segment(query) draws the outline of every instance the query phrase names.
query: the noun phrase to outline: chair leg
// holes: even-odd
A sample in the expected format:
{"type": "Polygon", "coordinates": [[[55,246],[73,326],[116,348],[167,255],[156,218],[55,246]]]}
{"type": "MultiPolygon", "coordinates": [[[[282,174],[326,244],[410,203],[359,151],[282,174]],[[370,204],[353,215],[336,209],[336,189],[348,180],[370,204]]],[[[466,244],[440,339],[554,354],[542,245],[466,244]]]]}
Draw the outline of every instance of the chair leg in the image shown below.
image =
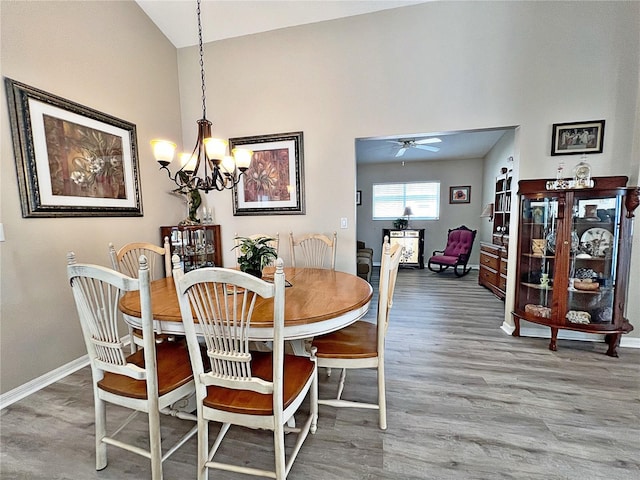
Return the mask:
{"type": "Polygon", "coordinates": [[[96,459],[96,470],[101,470],[106,468],[108,460],[107,459],[107,445],[102,440],[106,435],[106,406],[104,401],[99,398],[97,394],[94,393],[95,417],[95,437],[96,459]]]}
{"type": "Polygon", "coordinates": [[[208,480],[208,468],[206,464],[209,458],[208,439],[208,432],[209,424],[207,420],[203,419],[201,412],[198,412],[198,457],[197,464],[198,462],[197,480],[208,480]]]}
{"type": "Polygon", "coordinates": [[[429,261],[427,265],[428,269],[436,273],[440,273],[447,269],[450,266],[448,265],[435,264],[438,268],[438,270],[437,270],[433,268],[434,264],[433,264],[429,261]]]}
{"type": "Polygon", "coordinates": [[[379,422],[381,430],[387,430],[386,407],[386,396],[385,379],[384,362],[382,357],[378,359],[379,362],[377,371],[378,389],[379,422]]]}
{"type": "Polygon", "coordinates": [[[466,265],[460,264],[458,265],[456,265],[454,269],[454,272],[457,277],[462,277],[469,273],[471,269],[471,267],[467,268],[466,265]],[[462,271],[460,272],[459,273],[458,267],[462,267],[462,271]]]}
{"type": "Polygon", "coordinates": [[[340,399],[343,391],[346,377],[346,368],[343,368],[341,373],[338,390],[337,397],[335,398],[340,399]]]}
{"type": "Polygon", "coordinates": [[[163,476],[162,469],[162,457],[161,440],[160,427],[159,412],[157,408],[153,408],[153,403],[150,407],[148,415],[149,429],[149,442],[151,466],[152,476],[152,480],[162,480],[163,476]]]}
{"type": "Polygon", "coordinates": [[[284,443],[284,427],[279,421],[275,426],[273,434],[274,434],[275,467],[276,480],[284,480],[286,473],[285,448],[284,443]]]}
{"type": "Polygon", "coordinates": [[[127,325],[129,335],[130,347],[131,354],[135,353],[138,349],[138,347],[134,340],[133,328],[129,325],[127,325]]]}
{"type": "Polygon", "coordinates": [[[316,371],[310,390],[310,413],[312,416],[312,422],[310,428],[310,433],[315,434],[317,430],[318,412],[318,385],[317,366],[316,371]]]}

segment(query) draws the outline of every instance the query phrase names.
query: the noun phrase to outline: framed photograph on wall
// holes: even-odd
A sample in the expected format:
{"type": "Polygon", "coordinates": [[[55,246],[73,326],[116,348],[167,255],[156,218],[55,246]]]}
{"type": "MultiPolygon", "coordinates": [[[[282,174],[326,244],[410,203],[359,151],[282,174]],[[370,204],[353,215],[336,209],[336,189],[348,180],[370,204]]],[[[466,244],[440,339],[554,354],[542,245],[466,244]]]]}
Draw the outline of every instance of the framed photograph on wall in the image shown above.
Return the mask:
{"type": "Polygon", "coordinates": [[[233,201],[234,215],[283,215],[305,214],[303,158],[303,132],[286,133],[234,138],[229,139],[229,149],[238,148],[249,149],[253,151],[251,163],[249,167],[233,190],[234,202],[233,201]]]}
{"type": "Polygon", "coordinates": [[[356,205],[359,206],[362,204],[361,201],[362,192],[361,190],[357,190],[356,193],[356,205]]]}
{"type": "Polygon", "coordinates": [[[603,144],[605,120],[595,120],[593,121],[553,124],[551,156],[562,155],[603,153],[603,144]]]}
{"type": "Polygon", "coordinates": [[[143,216],[142,208],[137,150],[136,128],[133,124],[7,78],[5,82],[23,217],[143,216]]]}
{"type": "Polygon", "coordinates": [[[470,198],[471,186],[450,186],[450,195],[449,204],[459,204],[470,203],[470,198]]]}

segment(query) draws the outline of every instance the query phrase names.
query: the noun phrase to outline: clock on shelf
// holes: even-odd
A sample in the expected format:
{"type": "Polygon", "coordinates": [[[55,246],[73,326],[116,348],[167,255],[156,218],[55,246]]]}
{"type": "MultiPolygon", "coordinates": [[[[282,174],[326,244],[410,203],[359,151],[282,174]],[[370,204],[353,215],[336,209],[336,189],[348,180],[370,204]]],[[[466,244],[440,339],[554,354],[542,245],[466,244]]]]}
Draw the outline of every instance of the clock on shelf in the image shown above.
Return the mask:
{"type": "Polygon", "coordinates": [[[574,188],[587,188],[591,187],[591,167],[585,160],[584,154],[582,160],[578,163],[574,169],[574,188]]]}

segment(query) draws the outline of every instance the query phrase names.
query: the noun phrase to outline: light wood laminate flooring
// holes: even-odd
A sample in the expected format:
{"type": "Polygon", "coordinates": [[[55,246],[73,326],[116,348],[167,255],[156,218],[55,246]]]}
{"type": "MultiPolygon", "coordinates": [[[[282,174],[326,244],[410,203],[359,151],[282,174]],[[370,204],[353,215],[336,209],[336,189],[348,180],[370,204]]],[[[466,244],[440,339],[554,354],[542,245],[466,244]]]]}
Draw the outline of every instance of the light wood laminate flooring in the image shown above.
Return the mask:
{"type": "MultiPolygon", "coordinates": [[[[548,339],[511,337],[502,332],[503,303],[477,284],[477,270],[460,280],[451,273],[437,274],[424,270],[400,269],[387,340],[387,377],[388,431],[378,430],[376,410],[320,408],[318,432],[308,437],[290,473],[290,480],[457,479],[532,479],[619,480],[640,479],[640,349],[619,348],[619,359],[607,357],[604,343],[559,340],[557,353],[547,350],[548,339]]],[[[109,446],[108,468],[96,473],[94,466],[94,421],[89,366],[1,411],[0,479],[150,479],[150,464],[145,459],[109,446]]],[[[232,427],[220,453],[254,465],[272,465],[271,433],[232,427]]],[[[195,437],[164,463],[164,479],[195,479],[195,437]]],[[[374,370],[349,371],[343,397],[374,401],[376,393],[374,370]]],[[[175,418],[162,418],[162,437],[170,442],[190,426],[175,418]]],[[[320,396],[334,393],[339,375],[337,371],[329,378],[320,370],[320,396]]],[[[125,432],[144,445],[146,425],[142,416],[125,432]]],[[[211,471],[210,479],[248,479],[244,475],[211,471]]],[[[111,413],[123,417],[126,411],[110,406],[111,413]]],[[[367,316],[375,319],[375,305],[367,316]]]]}

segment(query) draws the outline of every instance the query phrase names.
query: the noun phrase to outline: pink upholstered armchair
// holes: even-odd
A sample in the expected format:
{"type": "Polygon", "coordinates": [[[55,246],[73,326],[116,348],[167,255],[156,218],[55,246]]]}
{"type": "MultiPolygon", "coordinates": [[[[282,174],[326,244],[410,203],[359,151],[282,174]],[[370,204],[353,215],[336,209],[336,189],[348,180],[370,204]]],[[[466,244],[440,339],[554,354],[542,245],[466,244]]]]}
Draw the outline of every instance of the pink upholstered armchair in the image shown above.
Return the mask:
{"type": "Polygon", "coordinates": [[[447,244],[444,250],[440,251],[439,250],[433,251],[433,255],[429,258],[428,265],[429,270],[439,273],[450,267],[454,267],[454,272],[457,277],[461,277],[467,274],[471,269],[467,267],[477,230],[471,230],[463,225],[457,228],[449,230],[447,244]]]}

